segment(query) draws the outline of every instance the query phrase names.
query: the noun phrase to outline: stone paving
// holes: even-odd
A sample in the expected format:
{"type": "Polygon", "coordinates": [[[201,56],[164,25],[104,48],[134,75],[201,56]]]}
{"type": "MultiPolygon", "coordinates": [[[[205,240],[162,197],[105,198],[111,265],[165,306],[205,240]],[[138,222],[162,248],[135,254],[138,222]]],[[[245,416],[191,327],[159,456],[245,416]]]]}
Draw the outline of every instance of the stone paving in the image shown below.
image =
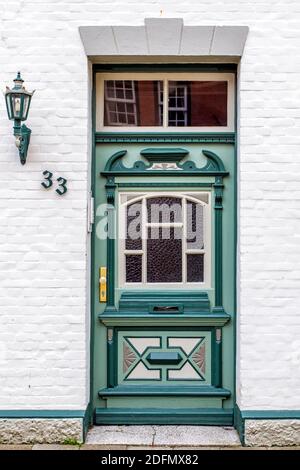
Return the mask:
{"type": "Polygon", "coordinates": [[[299,446],[291,447],[242,447],[237,433],[235,429],[231,427],[201,426],[158,426],[154,425],[140,426],[95,426],[89,430],[85,443],[81,445],[59,444],[10,445],[0,444],[0,450],[97,450],[187,450],[191,451],[196,450],[244,450],[248,449],[255,450],[300,450],[299,446]]]}
{"type": "Polygon", "coordinates": [[[73,451],[80,450],[78,451],[86,450],[90,451],[113,450],[152,450],[150,451],[159,450],[183,450],[187,451],[200,450],[224,450],[222,451],[231,450],[266,450],[270,451],[275,450],[300,450],[300,446],[282,447],[257,447],[227,446],[212,446],[208,447],[202,446],[137,446],[115,445],[93,445],[87,444],[79,445],[47,444],[25,445],[0,445],[0,451],[36,450],[40,451],[47,450],[62,450],[73,451]]]}
{"type": "Polygon", "coordinates": [[[100,445],[155,446],[169,446],[167,447],[182,446],[240,446],[240,441],[238,435],[235,429],[231,427],[203,426],[160,426],[156,425],[138,426],[122,426],[95,426],[88,433],[86,441],[86,445],[100,445]]]}

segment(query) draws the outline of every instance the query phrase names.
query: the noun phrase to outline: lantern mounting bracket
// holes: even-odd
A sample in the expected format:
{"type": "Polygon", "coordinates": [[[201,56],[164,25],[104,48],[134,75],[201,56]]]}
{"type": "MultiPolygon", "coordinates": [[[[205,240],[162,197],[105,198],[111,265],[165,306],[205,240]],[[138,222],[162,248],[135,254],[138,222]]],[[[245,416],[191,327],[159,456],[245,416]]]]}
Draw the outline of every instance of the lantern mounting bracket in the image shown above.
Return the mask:
{"type": "Polygon", "coordinates": [[[23,166],[26,162],[27,154],[30,141],[31,131],[30,127],[29,129],[25,124],[22,124],[22,126],[14,126],[14,135],[16,139],[16,145],[19,151],[20,161],[23,166]]]}

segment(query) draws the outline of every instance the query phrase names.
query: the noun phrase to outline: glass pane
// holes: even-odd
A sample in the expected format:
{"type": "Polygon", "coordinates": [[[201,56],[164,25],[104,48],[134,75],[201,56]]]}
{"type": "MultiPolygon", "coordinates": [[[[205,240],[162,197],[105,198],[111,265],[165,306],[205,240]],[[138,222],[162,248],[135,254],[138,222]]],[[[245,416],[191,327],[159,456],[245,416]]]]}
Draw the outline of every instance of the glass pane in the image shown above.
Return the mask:
{"type": "Polygon", "coordinates": [[[126,255],[126,282],[142,282],[142,255],[126,255]]]}
{"type": "Polygon", "coordinates": [[[227,97],[228,89],[227,81],[170,81],[168,85],[169,89],[168,100],[168,126],[227,126],[227,97]]]}
{"type": "Polygon", "coordinates": [[[148,222],[157,223],[162,222],[166,223],[169,222],[182,222],[182,203],[180,198],[169,196],[159,196],[147,199],[147,218],[148,222]]]}
{"type": "Polygon", "coordinates": [[[203,282],[204,280],[204,255],[202,254],[187,254],[187,282],[203,282]]]}
{"type": "Polygon", "coordinates": [[[154,282],[159,283],[182,282],[182,228],[162,228],[152,227],[148,229],[147,252],[147,282],[151,283],[154,282]]]}
{"type": "Polygon", "coordinates": [[[126,250],[142,250],[142,229],[141,225],[142,221],[142,205],[141,201],[137,201],[127,206],[126,217],[126,237],[125,246],[126,250]]]}
{"type": "Polygon", "coordinates": [[[24,120],[27,118],[28,109],[29,101],[30,97],[25,95],[24,97],[23,112],[23,116],[22,116],[24,120]]]}
{"type": "Polygon", "coordinates": [[[6,102],[7,106],[9,119],[13,119],[14,115],[13,117],[12,105],[11,96],[9,95],[5,95],[6,102]]]}
{"type": "Polygon", "coordinates": [[[109,80],[104,82],[105,105],[104,122],[104,126],[162,126],[162,93],[163,87],[162,82],[158,81],[116,80],[109,80]]]}
{"type": "Polygon", "coordinates": [[[203,226],[204,222],[203,217],[203,206],[197,202],[188,201],[187,204],[187,249],[204,249],[204,239],[203,226]]]}
{"type": "Polygon", "coordinates": [[[21,95],[15,94],[12,98],[12,102],[14,114],[15,119],[16,118],[21,118],[21,95]]]}

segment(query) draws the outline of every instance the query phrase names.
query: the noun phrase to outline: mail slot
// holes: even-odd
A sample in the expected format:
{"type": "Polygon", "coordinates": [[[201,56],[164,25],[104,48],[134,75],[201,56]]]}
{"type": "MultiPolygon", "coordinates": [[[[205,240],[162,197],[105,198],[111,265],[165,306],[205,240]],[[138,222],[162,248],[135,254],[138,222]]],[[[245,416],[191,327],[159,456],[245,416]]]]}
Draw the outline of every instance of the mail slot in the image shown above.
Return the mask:
{"type": "Polygon", "coordinates": [[[157,304],[159,305],[150,305],[149,307],[149,311],[150,313],[169,314],[178,314],[183,313],[184,308],[183,304],[170,305],[166,304],[162,305],[157,304]]]}

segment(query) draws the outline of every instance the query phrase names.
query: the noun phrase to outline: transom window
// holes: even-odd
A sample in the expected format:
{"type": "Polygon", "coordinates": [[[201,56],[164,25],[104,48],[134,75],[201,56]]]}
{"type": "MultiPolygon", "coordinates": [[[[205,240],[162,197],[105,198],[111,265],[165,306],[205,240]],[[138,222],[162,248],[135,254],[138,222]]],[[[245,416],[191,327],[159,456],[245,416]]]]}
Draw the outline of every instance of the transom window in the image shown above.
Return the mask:
{"type": "Polygon", "coordinates": [[[177,286],[181,284],[210,286],[210,192],[185,193],[169,193],[149,193],[145,194],[129,193],[120,195],[119,239],[120,257],[121,286],[152,286],[165,284],[177,286]]]}
{"type": "Polygon", "coordinates": [[[97,129],[116,130],[121,127],[129,130],[135,127],[141,130],[143,128],[157,130],[162,127],[174,131],[179,127],[193,129],[226,131],[234,129],[234,75],[229,73],[192,73],[188,74],[180,73],[176,74],[170,73],[161,74],[121,73],[109,74],[100,72],[97,76],[97,129]]]}

